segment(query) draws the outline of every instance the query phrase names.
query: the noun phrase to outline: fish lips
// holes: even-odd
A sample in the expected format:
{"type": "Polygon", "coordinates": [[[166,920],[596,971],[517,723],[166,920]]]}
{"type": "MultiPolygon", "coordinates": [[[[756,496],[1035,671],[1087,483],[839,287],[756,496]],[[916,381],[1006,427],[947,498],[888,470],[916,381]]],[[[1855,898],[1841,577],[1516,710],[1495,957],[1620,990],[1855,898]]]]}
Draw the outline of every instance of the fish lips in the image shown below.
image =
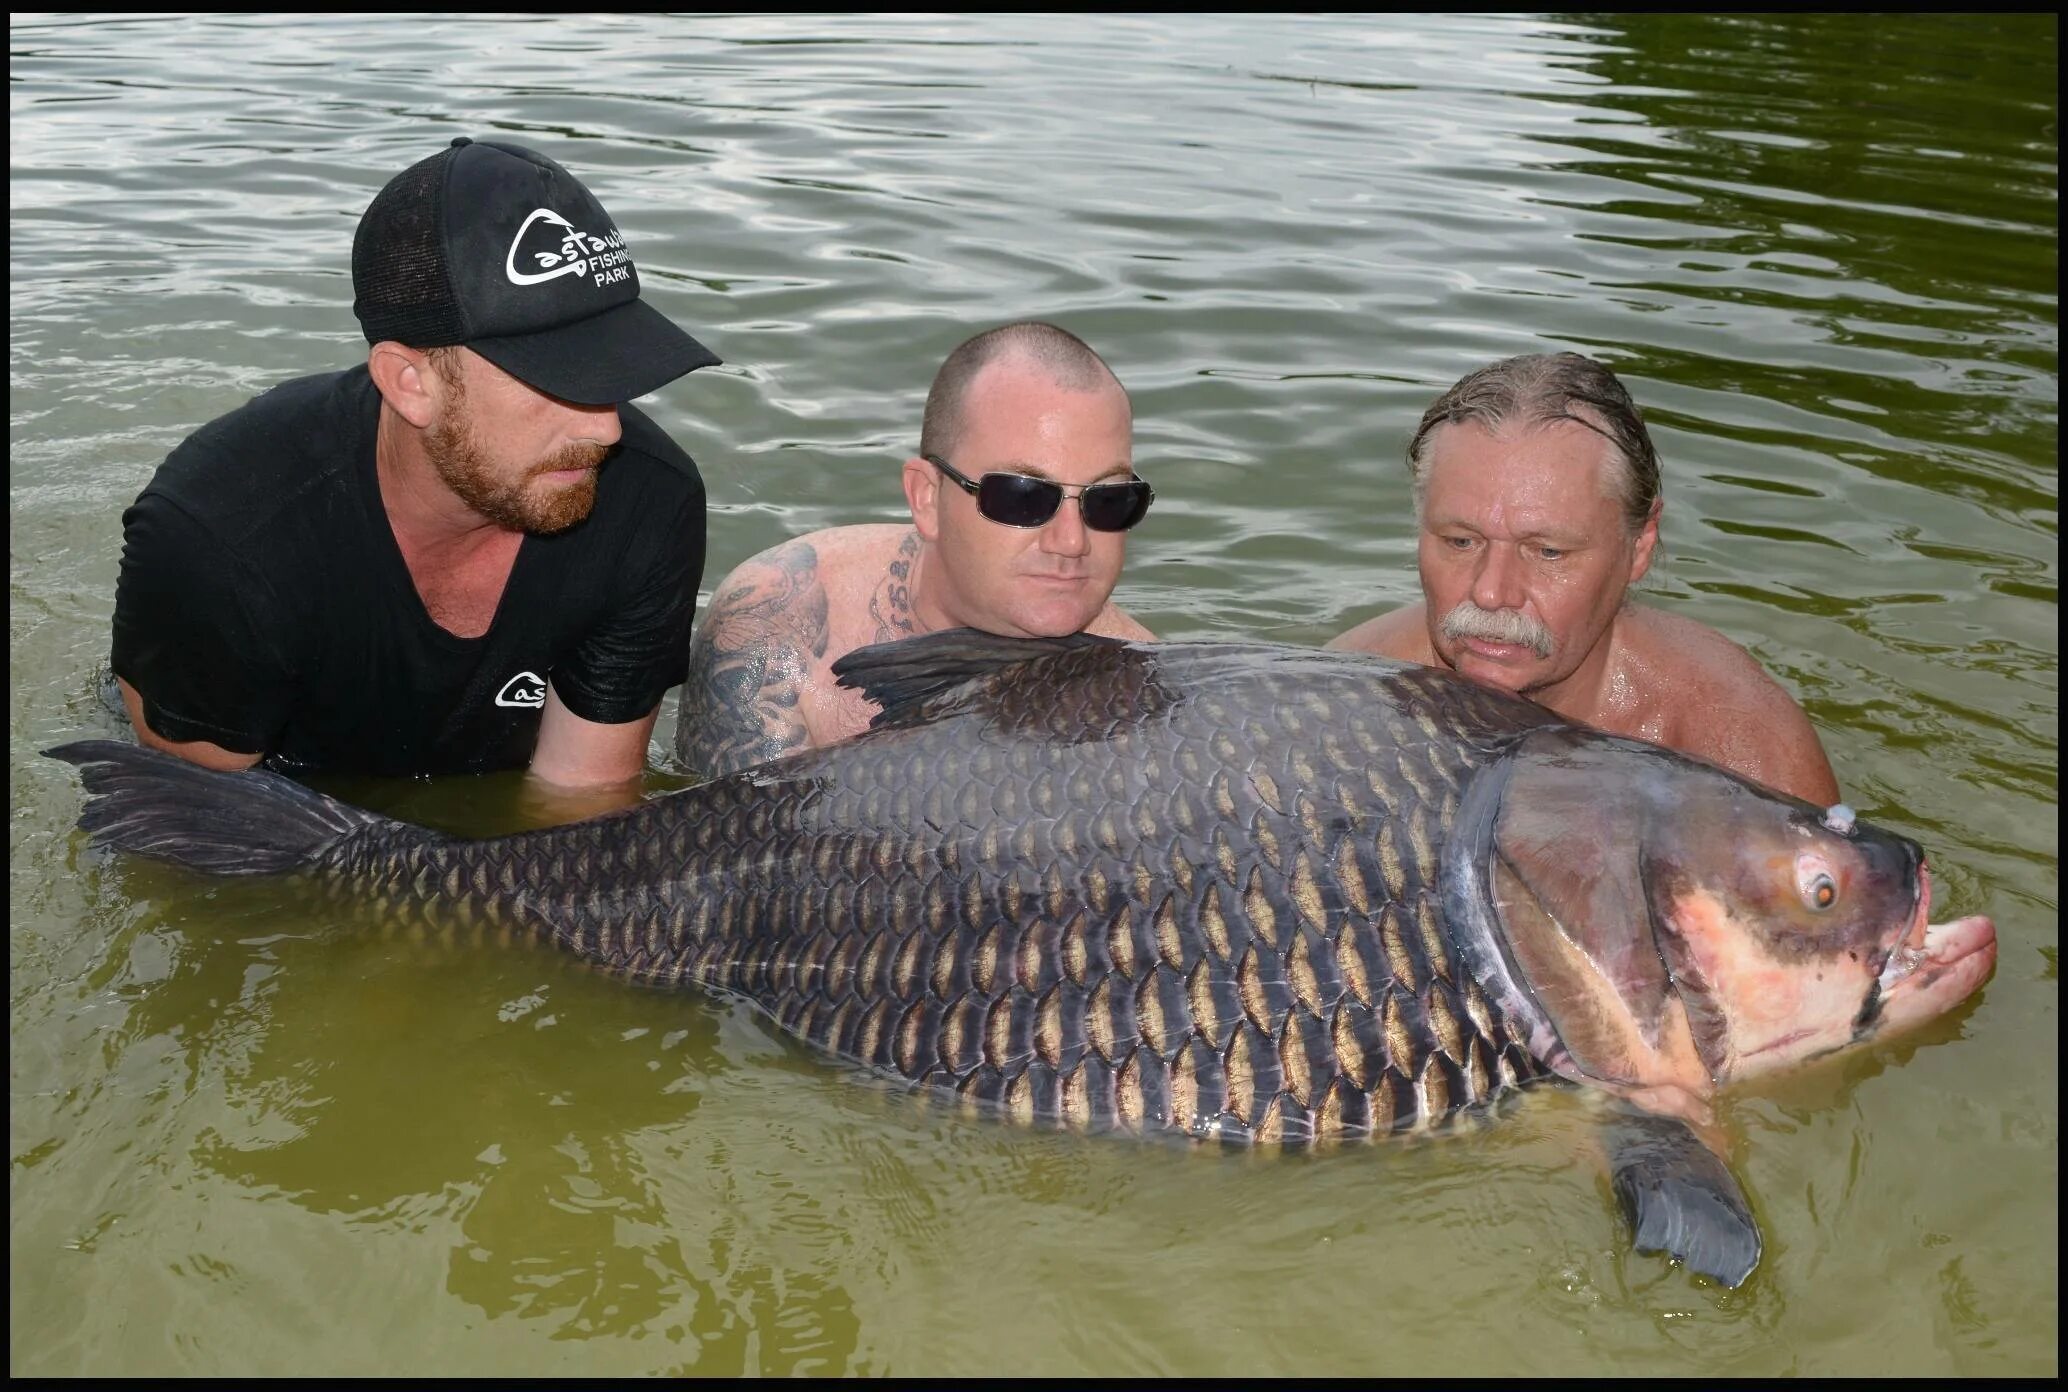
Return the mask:
{"type": "Polygon", "coordinates": [[[1974,914],[1935,925],[1928,920],[1932,896],[1929,870],[1920,864],[1918,875],[1918,910],[1912,926],[1890,953],[1856,1026],[1855,1037],[1899,1032],[1947,1013],[1979,988],[1992,975],[1996,960],[1996,930],[1990,917],[1974,914]]]}

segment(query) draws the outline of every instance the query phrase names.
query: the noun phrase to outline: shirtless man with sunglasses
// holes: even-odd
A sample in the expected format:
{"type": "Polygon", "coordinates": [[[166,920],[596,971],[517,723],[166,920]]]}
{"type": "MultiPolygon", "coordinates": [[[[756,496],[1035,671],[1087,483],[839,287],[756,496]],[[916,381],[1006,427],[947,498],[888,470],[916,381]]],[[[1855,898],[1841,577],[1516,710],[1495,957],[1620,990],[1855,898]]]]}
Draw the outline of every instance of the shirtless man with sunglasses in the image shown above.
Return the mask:
{"type": "Polygon", "coordinates": [[[878,709],[855,692],[837,687],[830,668],[841,656],[870,644],[962,626],[1007,636],[1060,636],[1083,631],[1144,641],[1154,636],[1110,601],[1125,557],[1126,533],[1144,517],[1155,494],[1132,470],[1130,402],[1108,365],[1081,340],[1050,323],[1022,322],[987,330],[955,348],[937,374],[926,401],[919,450],[902,468],[913,523],[833,527],[784,543],[744,562],[717,588],[693,638],[674,746],[684,771],[715,776],[798,750],[837,742],[864,730],[878,709]]]}

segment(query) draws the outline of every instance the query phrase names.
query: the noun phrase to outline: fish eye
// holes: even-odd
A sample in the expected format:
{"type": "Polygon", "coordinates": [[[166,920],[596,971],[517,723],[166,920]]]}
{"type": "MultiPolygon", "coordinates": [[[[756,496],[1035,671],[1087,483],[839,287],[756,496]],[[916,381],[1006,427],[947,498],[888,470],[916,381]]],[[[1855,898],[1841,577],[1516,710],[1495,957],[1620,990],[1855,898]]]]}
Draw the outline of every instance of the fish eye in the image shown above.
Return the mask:
{"type": "Polygon", "coordinates": [[[1797,861],[1798,891],[1805,906],[1813,911],[1829,910],[1839,899],[1839,884],[1822,857],[1808,854],[1797,861]]]}

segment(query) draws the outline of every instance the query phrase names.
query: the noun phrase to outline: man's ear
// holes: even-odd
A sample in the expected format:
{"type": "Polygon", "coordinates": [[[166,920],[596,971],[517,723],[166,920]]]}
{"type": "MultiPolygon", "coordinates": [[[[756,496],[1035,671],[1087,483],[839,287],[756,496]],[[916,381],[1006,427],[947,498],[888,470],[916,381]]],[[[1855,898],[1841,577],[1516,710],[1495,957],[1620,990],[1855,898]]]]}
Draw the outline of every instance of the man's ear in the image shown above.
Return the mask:
{"type": "Polygon", "coordinates": [[[1649,513],[1641,527],[1636,539],[1629,582],[1633,585],[1646,574],[1653,563],[1659,539],[1658,526],[1662,510],[1663,495],[1654,498],[1649,513]]]}
{"type": "Polygon", "coordinates": [[[417,429],[425,429],[435,420],[448,392],[448,386],[431,365],[428,352],[394,341],[385,340],[371,345],[368,356],[369,372],[385,403],[417,429]]]}
{"type": "Polygon", "coordinates": [[[938,540],[939,528],[937,512],[941,480],[938,470],[923,458],[915,456],[907,458],[903,467],[902,482],[915,527],[923,541],[932,543],[938,540]]]}

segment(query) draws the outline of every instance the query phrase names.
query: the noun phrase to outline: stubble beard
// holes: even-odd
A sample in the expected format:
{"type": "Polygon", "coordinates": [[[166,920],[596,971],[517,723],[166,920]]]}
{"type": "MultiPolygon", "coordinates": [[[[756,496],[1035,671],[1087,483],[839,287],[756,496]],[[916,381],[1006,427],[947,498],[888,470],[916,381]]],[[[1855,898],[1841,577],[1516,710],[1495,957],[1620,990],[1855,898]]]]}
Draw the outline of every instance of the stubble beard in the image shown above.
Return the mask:
{"type": "Polygon", "coordinates": [[[500,475],[472,433],[472,419],[462,396],[450,402],[448,410],[425,432],[424,450],[442,482],[471,509],[497,526],[526,533],[549,535],[567,530],[587,517],[595,504],[598,469],[609,452],[605,445],[572,443],[530,468],[513,481],[500,475]],[[580,482],[555,488],[538,488],[534,482],[542,474],[576,470],[586,471],[580,482]]]}

